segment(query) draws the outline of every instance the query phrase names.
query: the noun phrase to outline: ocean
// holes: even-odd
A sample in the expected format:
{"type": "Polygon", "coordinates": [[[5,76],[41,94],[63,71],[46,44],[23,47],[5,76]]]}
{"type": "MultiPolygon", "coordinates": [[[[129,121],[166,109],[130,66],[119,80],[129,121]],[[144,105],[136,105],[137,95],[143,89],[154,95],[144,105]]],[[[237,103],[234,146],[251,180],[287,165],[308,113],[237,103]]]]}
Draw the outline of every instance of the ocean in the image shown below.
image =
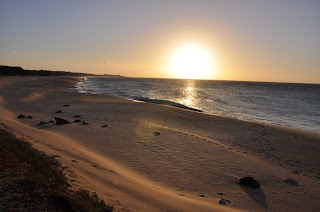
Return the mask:
{"type": "Polygon", "coordinates": [[[203,111],[205,113],[236,118],[243,120],[250,120],[313,132],[320,134],[320,84],[314,84],[275,83],[261,82],[247,82],[204,80],[161,79],[131,78],[88,77],[84,79],[80,79],[75,89],[81,93],[103,94],[112,95],[134,100],[147,101],[181,107],[185,107],[187,109],[203,111]]]}

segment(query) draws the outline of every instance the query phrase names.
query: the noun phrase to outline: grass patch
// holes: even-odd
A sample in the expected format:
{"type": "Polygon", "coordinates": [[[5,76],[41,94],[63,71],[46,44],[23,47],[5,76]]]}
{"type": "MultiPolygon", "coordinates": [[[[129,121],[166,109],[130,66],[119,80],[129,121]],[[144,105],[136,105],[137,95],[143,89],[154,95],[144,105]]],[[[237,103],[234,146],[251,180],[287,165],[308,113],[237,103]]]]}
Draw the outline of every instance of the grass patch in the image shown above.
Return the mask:
{"type": "Polygon", "coordinates": [[[18,210],[37,211],[113,211],[113,207],[106,205],[104,201],[99,199],[96,193],[91,194],[86,190],[73,191],[69,190],[69,185],[60,163],[55,159],[33,148],[31,144],[21,139],[17,139],[14,135],[4,130],[0,129],[0,211],[14,211],[18,210]]]}

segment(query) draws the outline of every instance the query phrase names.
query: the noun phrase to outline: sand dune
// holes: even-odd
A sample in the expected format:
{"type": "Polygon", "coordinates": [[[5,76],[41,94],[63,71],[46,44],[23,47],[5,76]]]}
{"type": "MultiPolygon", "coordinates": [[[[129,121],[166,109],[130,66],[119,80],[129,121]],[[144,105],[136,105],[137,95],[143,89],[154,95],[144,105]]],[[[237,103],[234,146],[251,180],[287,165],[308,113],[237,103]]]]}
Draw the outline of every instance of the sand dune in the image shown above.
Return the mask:
{"type": "Polygon", "coordinates": [[[70,88],[75,82],[73,78],[59,77],[10,77],[0,79],[0,126],[8,129],[34,143],[35,147],[49,154],[56,155],[58,160],[70,168],[68,173],[75,187],[83,187],[96,192],[108,203],[113,204],[118,211],[296,211],[316,211],[320,209],[320,135],[263,124],[204,114],[157,104],[134,102],[112,96],[80,94],[70,88]],[[239,186],[238,179],[250,175],[260,182],[261,188],[255,189],[239,186]],[[39,122],[52,120],[60,116],[73,124],[59,126],[49,123],[38,127],[39,122]],[[34,118],[31,119],[15,119],[20,113],[34,118]],[[75,118],[90,124],[74,123],[75,118]],[[299,183],[295,185],[285,179],[291,179],[299,183]],[[62,114],[55,114],[59,110],[63,110],[62,114]],[[218,202],[223,199],[224,205],[218,202]],[[69,103],[69,107],[62,106],[69,103]],[[72,118],[77,115],[82,117],[72,118]]]}

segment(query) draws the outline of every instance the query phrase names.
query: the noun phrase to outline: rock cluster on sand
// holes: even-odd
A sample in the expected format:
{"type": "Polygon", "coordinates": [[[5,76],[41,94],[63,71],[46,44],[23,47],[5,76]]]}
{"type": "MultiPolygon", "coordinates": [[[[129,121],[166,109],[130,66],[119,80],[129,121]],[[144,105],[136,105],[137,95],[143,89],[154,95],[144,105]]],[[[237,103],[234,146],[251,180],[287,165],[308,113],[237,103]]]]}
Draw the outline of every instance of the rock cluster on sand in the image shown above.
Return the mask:
{"type": "Polygon", "coordinates": [[[56,125],[58,125],[69,124],[70,122],[64,119],[57,117],[55,117],[56,125]]]}
{"type": "Polygon", "coordinates": [[[256,188],[260,188],[260,184],[255,180],[251,177],[243,177],[245,178],[241,178],[239,181],[239,185],[246,186],[248,186],[254,189],[256,188]]]}

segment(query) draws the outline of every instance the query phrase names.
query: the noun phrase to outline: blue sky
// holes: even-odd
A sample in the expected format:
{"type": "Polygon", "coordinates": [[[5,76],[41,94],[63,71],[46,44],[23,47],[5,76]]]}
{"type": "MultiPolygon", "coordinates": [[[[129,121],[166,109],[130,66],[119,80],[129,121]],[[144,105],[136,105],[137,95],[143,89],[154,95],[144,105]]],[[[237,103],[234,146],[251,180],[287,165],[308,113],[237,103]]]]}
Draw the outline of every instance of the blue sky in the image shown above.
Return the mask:
{"type": "Polygon", "coordinates": [[[248,1],[227,1],[154,1],[150,0],[104,1],[45,1],[32,1],[0,0],[0,65],[17,65],[27,69],[41,69],[62,70],[103,74],[107,73],[141,77],[171,77],[162,70],[173,48],[182,43],[195,42],[200,43],[212,52],[216,57],[221,73],[218,79],[235,80],[320,83],[320,1],[248,1]]]}

